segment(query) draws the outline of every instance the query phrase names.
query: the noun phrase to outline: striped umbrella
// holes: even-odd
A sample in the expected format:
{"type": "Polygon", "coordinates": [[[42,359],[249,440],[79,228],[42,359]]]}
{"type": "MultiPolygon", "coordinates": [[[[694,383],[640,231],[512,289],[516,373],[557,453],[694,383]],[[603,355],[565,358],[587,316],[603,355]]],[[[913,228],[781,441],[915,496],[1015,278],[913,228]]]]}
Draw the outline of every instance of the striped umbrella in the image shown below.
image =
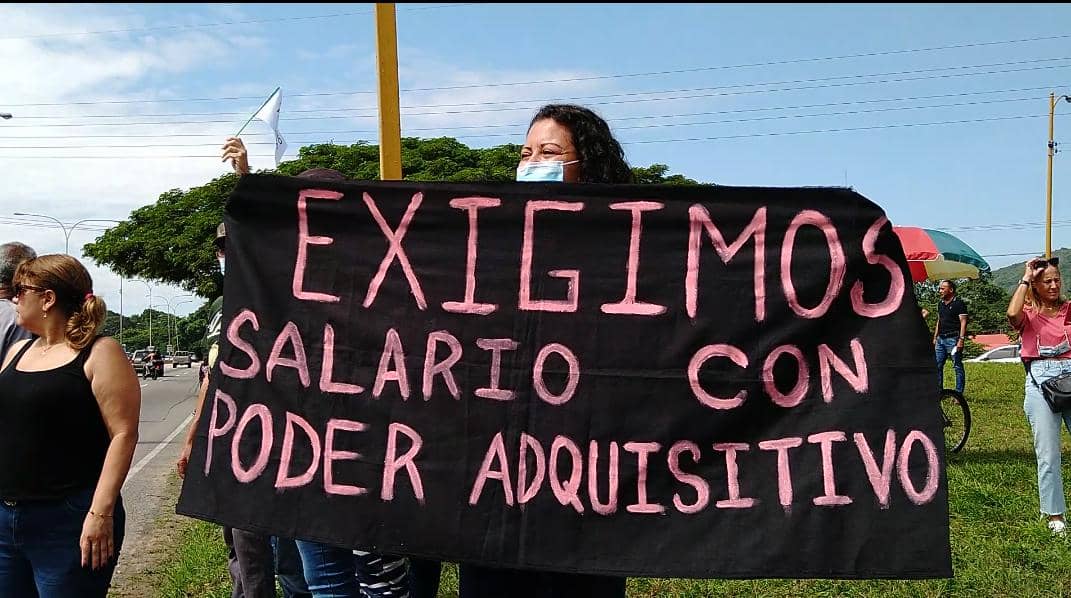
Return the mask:
{"type": "Polygon", "coordinates": [[[981,273],[990,273],[990,266],[975,250],[953,235],[940,231],[915,227],[901,227],[894,226],[893,230],[900,239],[914,282],[935,281],[946,279],[978,279],[981,273]]]}

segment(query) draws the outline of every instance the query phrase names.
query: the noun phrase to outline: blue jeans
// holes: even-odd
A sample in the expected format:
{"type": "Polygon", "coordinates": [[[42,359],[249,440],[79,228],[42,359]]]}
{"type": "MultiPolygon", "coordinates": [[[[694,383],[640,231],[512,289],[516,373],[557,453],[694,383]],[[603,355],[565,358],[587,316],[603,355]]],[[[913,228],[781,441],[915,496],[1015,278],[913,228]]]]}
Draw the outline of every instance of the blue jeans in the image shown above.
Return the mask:
{"type": "Polygon", "coordinates": [[[80,598],[105,598],[123,540],[125,525],[125,514],[121,499],[117,501],[113,515],[115,555],[106,567],[96,570],[81,566],[81,553],[79,542],[84,522],[91,504],[94,488],[90,487],[60,499],[40,501],[0,501],[0,596],[21,597],[60,598],[76,596],[80,598]]]}
{"type": "Polygon", "coordinates": [[[283,591],[284,598],[309,598],[310,595],[305,582],[302,563],[293,540],[231,528],[223,527],[224,541],[229,549],[229,568],[232,581],[232,598],[274,598],[276,594],[276,576],[283,591]]]}
{"type": "Polygon", "coordinates": [[[304,575],[302,560],[297,548],[295,540],[275,537],[273,536],[271,541],[274,552],[276,574],[283,593],[284,598],[307,598],[311,597],[304,575]]]}
{"type": "Polygon", "coordinates": [[[1071,360],[1063,359],[1044,359],[1031,362],[1032,381],[1030,374],[1026,375],[1024,409],[1032,430],[1037,466],[1040,511],[1047,515],[1056,515],[1065,513],[1066,509],[1061,470],[1061,422],[1071,431],[1071,410],[1060,413],[1053,413],[1044,399],[1040,388],[1034,385],[1034,379],[1039,385],[1054,376],[1071,370],[1071,360]]]}
{"type": "Polygon", "coordinates": [[[404,557],[389,556],[351,550],[314,542],[297,540],[297,548],[300,553],[309,590],[314,598],[355,598],[362,597],[385,598],[403,598],[409,595],[408,564],[404,557]]]}
{"type": "Polygon", "coordinates": [[[956,391],[962,394],[965,387],[965,373],[963,363],[963,351],[960,350],[953,353],[957,343],[957,337],[938,337],[935,347],[936,358],[936,362],[938,370],[939,382],[938,388],[943,388],[943,373],[946,360],[951,356],[955,377],[956,391]]]}

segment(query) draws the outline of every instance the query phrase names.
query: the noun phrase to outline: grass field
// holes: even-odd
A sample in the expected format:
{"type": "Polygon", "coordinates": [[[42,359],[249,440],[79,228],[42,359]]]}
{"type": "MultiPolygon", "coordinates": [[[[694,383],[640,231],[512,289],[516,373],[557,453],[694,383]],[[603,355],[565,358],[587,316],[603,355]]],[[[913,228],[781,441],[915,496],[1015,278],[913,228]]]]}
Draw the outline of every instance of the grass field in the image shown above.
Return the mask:
{"type": "MultiPolygon", "coordinates": [[[[884,598],[926,596],[1071,596],[1071,545],[1068,540],[1051,537],[1038,517],[1035,462],[1028,425],[1022,410],[1024,371],[1018,364],[967,364],[967,394],[975,423],[965,450],[949,459],[948,471],[952,552],[955,577],[949,580],[911,581],[875,581],[781,580],[735,581],[652,579],[631,579],[627,588],[629,597],[842,596],[880,596],[884,598]]],[[[169,597],[192,596],[229,597],[225,549],[217,526],[191,520],[168,564],[161,567],[150,595],[169,597]]],[[[456,569],[446,567],[440,596],[457,596],[456,569]]],[[[1071,480],[1068,458],[1065,453],[1065,479],[1071,480]]],[[[951,386],[950,367],[947,380],[951,386]]]]}

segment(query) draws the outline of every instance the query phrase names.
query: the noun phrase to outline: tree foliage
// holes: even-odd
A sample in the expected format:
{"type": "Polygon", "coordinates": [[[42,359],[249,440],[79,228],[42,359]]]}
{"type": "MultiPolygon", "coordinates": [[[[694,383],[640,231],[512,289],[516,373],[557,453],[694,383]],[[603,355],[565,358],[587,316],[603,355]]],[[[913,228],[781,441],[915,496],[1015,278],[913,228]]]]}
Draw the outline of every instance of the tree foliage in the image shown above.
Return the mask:
{"type": "Polygon", "coordinates": [[[203,344],[207,320],[207,312],[211,302],[206,302],[202,307],[185,317],[176,316],[154,309],[123,317],[121,328],[118,313],[109,310],[101,333],[122,342],[126,349],[130,351],[145,348],[151,344],[163,350],[170,342],[176,350],[192,351],[200,355],[206,354],[203,344]],[[150,320],[152,332],[150,337],[150,320]]]}
{"type": "MultiPolygon", "coordinates": [[[[124,222],[110,229],[84,248],[85,255],[125,277],[136,277],[176,285],[206,298],[219,296],[222,281],[211,244],[226,202],[238,181],[237,175],[225,174],[190,190],[173,189],[162,193],[156,202],[134,210],[124,222]]],[[[450,137],[428,139],[402,138],[402,164],[405,181],[503,182],[514,181],[520,145],[507,144],[489,148],[470,148],[450,137]]],[[[352,145],[319,144],[302,147],[296,159],[282,163],[275,172],[291,176],[313,167],[333,168],[354,180],[377,180],[379,176],[379,147],[360,141],[352,145]]],[[[633,169],[639,183],[698,184],[679,174],[667,175],[668,165],[655,164],[633,169]]]]}

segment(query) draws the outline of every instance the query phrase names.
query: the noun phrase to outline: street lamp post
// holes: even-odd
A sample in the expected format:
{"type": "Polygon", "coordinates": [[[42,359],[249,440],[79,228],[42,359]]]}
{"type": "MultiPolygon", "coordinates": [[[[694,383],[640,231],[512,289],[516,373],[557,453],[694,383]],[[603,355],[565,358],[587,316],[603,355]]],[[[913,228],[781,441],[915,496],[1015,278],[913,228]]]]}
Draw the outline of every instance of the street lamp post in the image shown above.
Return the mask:
{"type": "MultiPolygon", "coordinates": [[[[122,220],[93,218],[78,220],[68,230],[63,222],[56,218],[48,215],[28,213],[16,212],[13,215],[22,216],[29,216],[49,219],[57,223],[63,232],[65,239],[65,254],[69,254],[69,239],[71,235],[78,226],[87,222],[101,222],[122,223],[122,220]]],[[[124,328],[123,291],[123,279],[121,274],[119,278],[120,286],[119,339],[120,344],[125,347],[123,335],[124,328]]],[[[0,118],[9,119],[13,116],[9,113],[0,113],[0,118]]]]}
{"type": "MultiPolygon", "coordinates": [[[[191,297],[188,299],[184,299],[175,302],[175,306],[176,310],[182,305],[186,303],[194,302],[196,300],[196,296],[192,295],[181,295],[173,298],[174,299],[179,299],[185,297],[191,297]]],[[[179,318],[176,313],[175,327],[176,345],[175,349],[178,350],[177,343],[179,336],[177,332],[177,325],[179,318]]]]}
{"type": "Polygon", "coordinates": [[[172,318],[172,314],[173,310],[171,302],[168,298],[161,296],[156,296],[156,298],[164,300],[167,306],[168,310],[167,317],[168,315],[167,323],[168,345],[174,350],[171,324],[172,318]]]}
{"type": "Polygon", "coordinates": [[[148,308],[149,320],[149,345],[152,346],[153,345],[152,338],[152,286],[149,282],[139,279],[132,279],[132,282],[138,282],[147,285],[149,304],[148,308]]]}
{"type": "Polygon", "coordinates": [[[64,253],[69,255],[69,239],[71,235],[78,226],[87,222],[112,222],[119,223],[122,221],[111,219],[107,219],[89,218],[80,220],[76,222],[68,229],[62,221],[54,217],[46,215],[31,213],[15,212],[14,215],[19,216],[29,216],[49,219],[57,223],[62,230],[65,237],[65,249],[64,253]]]}
{"type": "Polygon", "coordinates": [[[1047,214],[1046,225],[1046,258],[1051,257],[1052,207],[1052,188],[1053,166],[1053,157],[1057,150],[1057,145],[1054,139],[1054,122],[1055,108],[1058,100],[1063,99],[1071,104],[1071,96],[1065,95],[1057,97],[1054,93],[1050,93],[1049,136],[1047,158],[1047,197],[1046,210],[1047,214]]]}

